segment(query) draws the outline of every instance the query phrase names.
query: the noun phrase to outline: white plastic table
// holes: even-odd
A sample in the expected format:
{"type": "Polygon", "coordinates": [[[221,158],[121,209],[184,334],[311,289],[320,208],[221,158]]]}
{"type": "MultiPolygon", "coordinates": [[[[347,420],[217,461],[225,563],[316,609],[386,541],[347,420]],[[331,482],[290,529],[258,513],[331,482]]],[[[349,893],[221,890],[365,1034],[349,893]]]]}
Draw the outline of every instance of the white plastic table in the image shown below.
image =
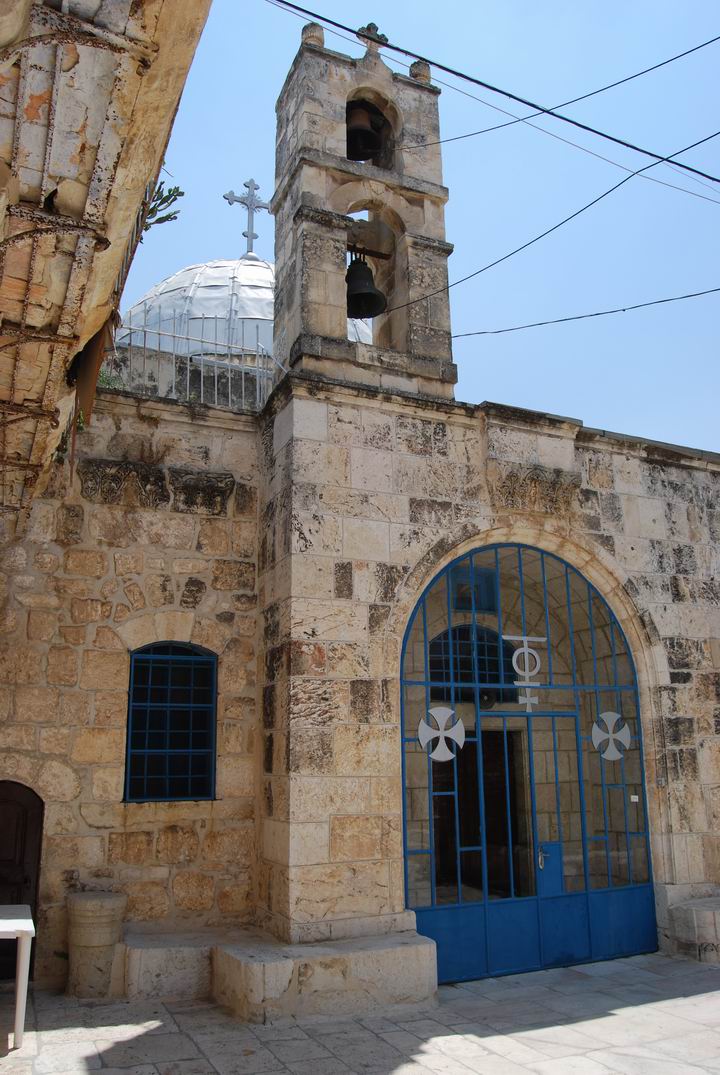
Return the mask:
{"type": "Polygon", "coordinates": [[[17,1050],[22,1046],[24,1029],[29,973],[31,945],[32,939],[35,935],[35,929],[31,914],[31,908],[27,905],[0,905],[0,939],[17,939],[18,944],[17,951],[15,1009],[14,1036],[14,1046],[17,1050]]]}

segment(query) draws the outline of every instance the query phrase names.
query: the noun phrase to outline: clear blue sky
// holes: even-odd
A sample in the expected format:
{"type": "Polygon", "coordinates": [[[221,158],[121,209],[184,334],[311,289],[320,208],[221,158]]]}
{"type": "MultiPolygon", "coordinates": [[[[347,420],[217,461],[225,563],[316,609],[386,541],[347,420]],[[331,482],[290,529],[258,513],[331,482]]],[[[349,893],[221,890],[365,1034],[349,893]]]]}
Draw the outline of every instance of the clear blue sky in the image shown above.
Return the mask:
{"type": "MultiPolygon", "coordinates": [[[[589,425],[719,451],[720,368],[720,294],[613,317],[456,342],[455,357],[461,374],[456,397],[471,402],[490,400],[573,416],[589,425]]],[[[374,19],[391,41],[549,106],[595,89],[720,34],[720,9],[714,0],[606,0],[590,4],[569,0],[482,2],[468,0],[442,5],[426,0],[393,0],[370,8],[345,0],[316,0],[309,6],[351,26],[374,19]]],[[[185,265],[243,252],[244,211],[223,201],[221,194],[254,176],[266,200],[273,193],[275,101],[299,44],[302,21],[262,0],[215,0],[185,89],[166,159],[167,169],[186,192],[179,221],[153,229],[139,250],[124,294],[123,309],[155,283],[185,265]]],[[[618,306],[719,286],[718,253],[720,205],[634,177],[612,196],[533,248],[451,291],[453,333],[496,328],[618,306]]],[[[625,172],[522,124],[444,146],[444,179],[450,190],[446,234],[456,249],[450,260],[450,280],[457,279],[531,238],[617,182],[625,172]]],[[[649,75],[568,108],[573,117],[665,155],[720,129],[717,105],[720,88],[720,42],[649,75]]],[[[502,122],[502,114],[444,85],[440,106],[443,138],[502,122]]],[[[554,120],[535,123],[634,169],[649,161],[554,120]]],[[[720,184],[704,186],[662,164],[648,174],[720,201],[720,184]]],[[[714,175],[720,175],[720,137],[681,158],[714,175]]],[[[273,260],[273,223],[265,213],[258,217],[256,252],[273,260]]],[[[519,115],[524,111],[500,97],[447,77],[460,88],[519,115]]],[[[360,56],[361,47],[326,34],[328,47],[360,56]]]]}

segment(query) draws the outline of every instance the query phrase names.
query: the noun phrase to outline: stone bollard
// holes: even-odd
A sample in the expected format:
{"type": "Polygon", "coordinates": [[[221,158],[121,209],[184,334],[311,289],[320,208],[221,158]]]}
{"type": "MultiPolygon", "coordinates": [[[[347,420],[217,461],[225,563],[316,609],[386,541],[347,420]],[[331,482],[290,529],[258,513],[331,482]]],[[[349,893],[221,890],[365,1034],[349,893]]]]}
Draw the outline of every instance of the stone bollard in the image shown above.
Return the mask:
{"type": "Polygon", "coordinates": [[[68,937],[69,971],[67,994],[80,998],[90,999],[108,997],[110,993],[112,968],[115,946],[120,939],[127,898],[125,894],[105,892],[81,892],[68,895],[68,937]]]}

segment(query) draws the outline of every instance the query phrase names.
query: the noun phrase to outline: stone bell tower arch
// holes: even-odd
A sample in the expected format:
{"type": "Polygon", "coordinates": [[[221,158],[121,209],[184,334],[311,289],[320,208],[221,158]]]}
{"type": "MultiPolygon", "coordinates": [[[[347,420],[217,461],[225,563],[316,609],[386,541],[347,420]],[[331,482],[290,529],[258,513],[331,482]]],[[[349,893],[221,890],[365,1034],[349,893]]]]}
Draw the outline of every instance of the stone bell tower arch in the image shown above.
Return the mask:
{"type": "Polygon", "coordinates": [[[409,77],[390,71],[378,52],[383,40],[373,23],[357,33],[368,51],[357,60],[325,48],[322,27],[312,23],[304,28],[302,44],[277,102],[276,189],[271,208],[276,218],[276,279],[274,353],[285,365],[337,379],[449,398],[457,378],[451,350],[447,260],[453,248],[445,239],[444,208],[449,194],[443,185],[439,146],[438,89],[431,84],[429,66],[421,60],[411,66],[409,77]],[[354,343],[347,338],[346,274],[348,250],[366,254],[378,288],[386,295],[388,309],[373,320],[373,344],[354,343]],[[372,160],[353,160],[348,157],[348,119],[360,105],[380,137],[380,149],[372,160]],[[354,220],[350,214],[366,210],[368,220],[354,220]]]}

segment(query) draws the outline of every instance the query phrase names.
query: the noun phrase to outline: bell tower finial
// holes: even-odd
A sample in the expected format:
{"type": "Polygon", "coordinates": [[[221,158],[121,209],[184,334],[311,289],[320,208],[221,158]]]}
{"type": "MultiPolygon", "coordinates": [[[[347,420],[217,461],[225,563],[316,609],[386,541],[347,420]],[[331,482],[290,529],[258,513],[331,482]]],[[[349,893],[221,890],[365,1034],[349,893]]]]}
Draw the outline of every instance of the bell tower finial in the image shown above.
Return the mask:
{"type": "Polygon", "coordinates": [[[365,26],[360,28],[356,34],[357,38],[365,45],[369,52],[377,53],[382,45],[388,45],[388,36],[380,33],[377,24],[370,22],[365,26]]]}
{"type": "Polygon", "coordinates": [[[247,195],[237,196],[232,189],[222,196],[229,204],[238,203],[244,206],[247,211],[247,229],[242,234],[247,240],[247,248],[244,256],[254,253],[253,242],[259,237],[254,231],[254,215],[256,211],[264,209],[269,211],[269,204],[254,196],[260,188],[251,177],[244,185],[248,191],[247,195]]]}

